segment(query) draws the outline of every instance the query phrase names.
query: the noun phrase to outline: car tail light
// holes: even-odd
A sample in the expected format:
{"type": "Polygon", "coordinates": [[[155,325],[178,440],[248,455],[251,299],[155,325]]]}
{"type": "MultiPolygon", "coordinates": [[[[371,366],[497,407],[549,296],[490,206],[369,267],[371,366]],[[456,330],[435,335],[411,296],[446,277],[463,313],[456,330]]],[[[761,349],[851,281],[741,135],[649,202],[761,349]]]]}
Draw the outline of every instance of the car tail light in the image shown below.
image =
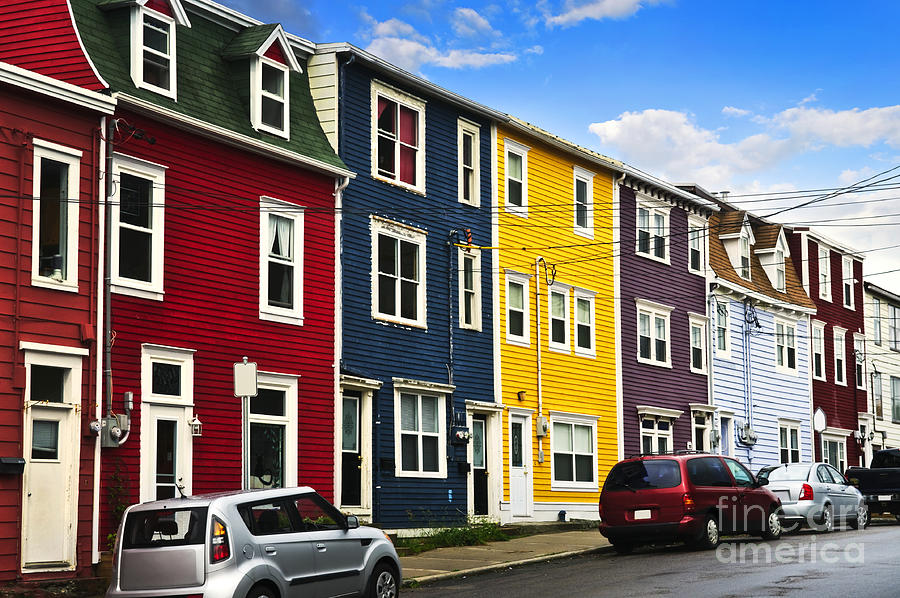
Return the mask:
{"type": "Polygon", "coordinates": [[[212,520],[211,541],[211,547],[210,562],[214,564],[220,562],[229,558],[230,552],[226,525],[217,518],[213,516],[212,520]]]}
{"type": "Polygon", "coordinates": [[[801,490],[798,500],[814,500],[814,493],[812,487],[808,484],[803,484],[801,490]]]}
{"type": "Polygon", "coordinates": [[[695,502],[693,498],[688,492],[683,495],[683,509],[685,513],[692,512],[695,508],[695,502]]]}

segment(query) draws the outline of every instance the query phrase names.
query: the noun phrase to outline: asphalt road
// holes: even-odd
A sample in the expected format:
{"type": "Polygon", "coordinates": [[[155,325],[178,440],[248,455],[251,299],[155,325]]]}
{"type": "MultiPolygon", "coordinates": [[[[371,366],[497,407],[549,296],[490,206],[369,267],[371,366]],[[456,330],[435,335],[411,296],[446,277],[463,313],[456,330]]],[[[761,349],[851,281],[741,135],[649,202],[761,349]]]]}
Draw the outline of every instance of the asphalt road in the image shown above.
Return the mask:
{"type": "Polygon", "coordinates": [[[403,591],[412,598],[428,598],[441,596],[503,598],[554,597],[634,597],[659,596],[737,598],[798,596],[821,598],[837,597],[897,598],[900,594],[900,525],[874,523],[864,531],[836,531],[828,535],[807,531],[783,536],[780,541],[764,542],[748,537],[726,538],[716,551],[693,551],[681,546],[637,549],[632,555],[620,556],[608,551],[596,554],[542,563],[446,581],[403,591]]]}

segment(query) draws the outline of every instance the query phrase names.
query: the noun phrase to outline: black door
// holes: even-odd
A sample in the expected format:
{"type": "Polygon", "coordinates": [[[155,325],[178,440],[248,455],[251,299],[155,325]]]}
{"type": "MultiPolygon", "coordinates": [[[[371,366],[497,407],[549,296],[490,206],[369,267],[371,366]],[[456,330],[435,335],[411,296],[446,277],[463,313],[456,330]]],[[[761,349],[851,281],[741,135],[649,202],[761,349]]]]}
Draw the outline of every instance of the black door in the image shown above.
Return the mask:
{"type": "Polygon", "coordinates": [[[360,445],[360,394],[348,392],[343,395],[342,406],[342,477],[341,506],[361,506],[361,487],[362,457],[360,445]]]}
{"type": "Polygon", "coordinates": [[[486,432],[486,420],[484,415],[474,415],[472,423],[473,461],[473,485],[474,503],[473,507],[475,515],[488,515],[488,475],[486,459],[486,449],[487,445],[486,432]]]}

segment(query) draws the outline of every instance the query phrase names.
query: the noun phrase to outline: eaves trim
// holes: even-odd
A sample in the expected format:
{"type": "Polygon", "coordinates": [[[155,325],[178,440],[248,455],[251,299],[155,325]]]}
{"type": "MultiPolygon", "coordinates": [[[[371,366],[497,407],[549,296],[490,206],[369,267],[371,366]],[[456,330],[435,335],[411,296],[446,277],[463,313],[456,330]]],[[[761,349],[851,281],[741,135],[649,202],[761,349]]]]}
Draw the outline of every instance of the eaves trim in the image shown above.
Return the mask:
{"type": "Polygon", "coordinates": [[[113,114],[117,103],[115,98],[37,73],[0,61],[0,83],[11,85],[52,97],[95,111],[105,114],[113,114]]]}

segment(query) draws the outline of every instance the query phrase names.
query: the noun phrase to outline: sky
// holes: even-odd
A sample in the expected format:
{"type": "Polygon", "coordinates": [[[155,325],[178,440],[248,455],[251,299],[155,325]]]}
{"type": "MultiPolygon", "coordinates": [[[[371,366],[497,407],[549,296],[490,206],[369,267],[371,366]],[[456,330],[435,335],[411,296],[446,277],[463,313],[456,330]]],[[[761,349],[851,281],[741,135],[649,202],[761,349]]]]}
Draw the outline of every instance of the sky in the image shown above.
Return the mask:
{"type": "Polygon", "coordinates": [[[893,0],[654,0],[542,0],[532,3],[504,0],[492,2],[425,0],[410,2],[337,2],[322,0],[218,0],[262,22],[281,22],[287,31],[315,42],[350,42],[444,88],[537,125],[553,133],[674,183],[695,183],[712,192],[729,191],[729,201],[762,217],[792,206],[771,219],[778,222],[813,225],[819,233],[863,254],[866,279],[900,294],[900,34],[900,3],[893,0]],[[795,206],[858,183],[865,187],[861,192],[837,194],[798,210],[795,206]]]}

